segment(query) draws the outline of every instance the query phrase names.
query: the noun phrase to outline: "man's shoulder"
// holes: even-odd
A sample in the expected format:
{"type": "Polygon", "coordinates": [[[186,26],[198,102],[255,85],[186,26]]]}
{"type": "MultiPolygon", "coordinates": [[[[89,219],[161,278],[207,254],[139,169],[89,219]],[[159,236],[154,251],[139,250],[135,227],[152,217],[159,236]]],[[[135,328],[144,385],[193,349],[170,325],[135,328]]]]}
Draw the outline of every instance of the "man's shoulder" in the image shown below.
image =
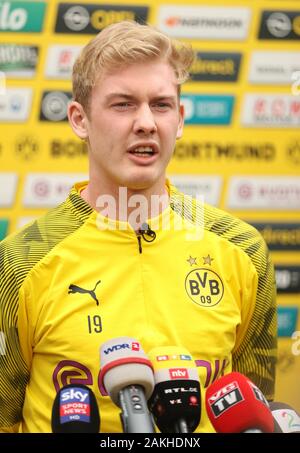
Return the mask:
{"type": "Polygon", "coordinates": [[[188,215],[190,220],[196,224],[203,226],[204,230],[216,236],[216,239],[221,239],[229,242],[239,249],[243,253],[247,254],[257,269],[261,267],[266,261],[268,251],[264,240],[261,234],[257,231],[255,227],[245,221],[226,211],[206,203],[201,199],[183,194],[172,186],[171,198],[172,208],[183,216],[188,215]]]}
{"type": "Polygon", "coordinates": [[[18,268],[22,267],[30,269],[59,243],[78,229],[84,223],[84,219],[78,215],[69,197],[62,204],[49,210],[44,214],[10,235],[0,242],[0,267],[18,268]]]}
{"type": "Polygon", "coordinates": [[[209,204],[202,197],[194,197],[181,192],[171,185],[171,205],[173,209],[184,216],[189,215],[190,219],[195,222],[202,223],[205,229],[213,232],[218,235],[223,236],[228,238],[238,232],[240,234],[242,233],[257,236],[260,240],[262,237],[258,231],[251,225],[245,221],[237,217],[231,213],[209,204]]]}
{"type": "Polygon", "coordinates": [[[260,239],[263,239],[261,235],[254,226],[231,213],[211,205],[204,203],[204,221],[205,229],[213,232],[221,236],[229,238],[234,237],[237,233],[239,236],[240,240],[242,234],[245,239],[247,237],[247,233],[250,237],[254,236],[260,239]]]}
{"type": "Polygon", "coordinates": [[[250,259],[259,275],[260,274],[264,273],[269,261],[269,252],[264,239],[258,230],[254,226],[230,213],[209,205],[205,205],[204,212],[204,226],[205,230],[209,231],[229,242],[239,249],[240,253],[245,253],[250,259]]]}

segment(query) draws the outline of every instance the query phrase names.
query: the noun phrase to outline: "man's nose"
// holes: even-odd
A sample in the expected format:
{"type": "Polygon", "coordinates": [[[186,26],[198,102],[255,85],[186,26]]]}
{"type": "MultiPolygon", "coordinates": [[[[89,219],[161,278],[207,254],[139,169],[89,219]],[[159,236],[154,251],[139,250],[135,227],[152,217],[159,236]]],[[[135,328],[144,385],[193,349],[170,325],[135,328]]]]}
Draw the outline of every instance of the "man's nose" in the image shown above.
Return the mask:
{"type": "Polygon", "coordinates": [[[138,134],[144,133],[145,134],[152,134],[156,132],[157,128],[154,116],[149,105],[148,105],[142,104],[138,110],[137,108],[134,124],[134,132],[138,134]]]}

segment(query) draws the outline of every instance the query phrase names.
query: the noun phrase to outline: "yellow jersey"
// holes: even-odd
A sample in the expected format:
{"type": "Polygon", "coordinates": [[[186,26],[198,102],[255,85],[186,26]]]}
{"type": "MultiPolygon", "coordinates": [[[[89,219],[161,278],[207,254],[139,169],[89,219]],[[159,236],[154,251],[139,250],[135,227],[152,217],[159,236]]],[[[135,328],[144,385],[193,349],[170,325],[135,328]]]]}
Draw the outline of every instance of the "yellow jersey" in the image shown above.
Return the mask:
{"type": "Polygon", "coordinates": [[[51,412],[56,393],[63,385],[80,383],[91,387],[97,399],[101,420],[101,432],[122,432],[119,414],[120,409],[114,405],[101,387],[99,377],[100,371],[99,350],[102,343],[117,337],[132,337],[140,342],[145,352],[159,346],[181,346],[187,349],[195,360],[199,374],[202,396],[202,417],[196,432],[214,432],[205,412],[205,389],[220,376],[234,370],[247,375],[262,391],[268,399],[273,399],[276,356],[276,316],[274,271],[263,238],[253,227],[229,214],[184,195],[167,183],[170,199],[169,206],[158,217],[148,220],[149,228],[156,233],[154,238],[136,233],[129,223],[116,222],[114,228],[81,198],[80,192],[87,183],[78,183],[72,189],[66,201],[0,243],[0,429],[24,432],[51,432],[51,412]]]}

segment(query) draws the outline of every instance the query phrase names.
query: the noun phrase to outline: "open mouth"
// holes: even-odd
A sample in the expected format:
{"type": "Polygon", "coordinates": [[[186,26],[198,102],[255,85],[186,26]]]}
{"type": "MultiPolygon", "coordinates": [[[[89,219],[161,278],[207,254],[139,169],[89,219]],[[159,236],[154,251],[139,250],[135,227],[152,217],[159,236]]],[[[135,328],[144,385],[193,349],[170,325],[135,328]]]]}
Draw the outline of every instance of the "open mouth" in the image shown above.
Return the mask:
{"type": "Polygon", "coordinates": [[[133,149],[130,151],[129,152],[135,156],[142,157],[147,157],[154,156],[155,153],[151,146],[140,146],[137,148],[133,149]]]}
{"type": "Polygon", "coordinates": [[[130,153],[131,154],[140,157],[150,157],[154,155],[155,153],[155,151],[149,146],[141,146],[139,147],[138,147],[129,151],[130,153]]]}

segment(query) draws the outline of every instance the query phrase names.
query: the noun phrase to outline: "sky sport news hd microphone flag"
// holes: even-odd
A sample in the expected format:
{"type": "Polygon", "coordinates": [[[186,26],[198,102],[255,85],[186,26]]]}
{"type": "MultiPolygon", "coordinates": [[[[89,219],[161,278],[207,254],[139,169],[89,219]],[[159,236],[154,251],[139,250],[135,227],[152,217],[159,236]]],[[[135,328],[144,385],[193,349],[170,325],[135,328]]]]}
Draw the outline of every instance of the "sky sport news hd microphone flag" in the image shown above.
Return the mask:
{"type": "Polygon", "coordinates": [[[199,377],[195,363],[190,353],[184,347],[170,346],[153,348],[148,354],[154,369],[154,375],[155,385],[153,393],[148,404],[157,425],[162,433],[190,433],[194,432],[200,422],[201,414],[201,398],[199,377]]]}
{"type": "Polygon", "coordinates": [[[65,386],[58,391],[53,404],[52,411],[51,424],[53,433],[99,433],[100,429],[100,417],[95,395],[88,387],[80,384],[71,384],[65,386]]]}
{"type": "Polygon", "coordinates": [[[138,341],[129,337],[120,337],[108,341],[103,344],[100,349],[100,359],[101,365],[100,380],[102,385],[107,392],[111,399],[122,411],[120,415],[124,433],[155,433],[154,424],[151,415],[148,410],[147,401],[152,393],[154,386],[153,370],[152,365],[138,341]]]}
{"type": "Polygon", "coordinates": [[[274,421],[267,401],[262,393],[254,383],[241,373],[233,372],[222,377],[214,382],[207,388],[206,395],[206,408],[208,416],[217,433],[274,433],[274,421]]]}

